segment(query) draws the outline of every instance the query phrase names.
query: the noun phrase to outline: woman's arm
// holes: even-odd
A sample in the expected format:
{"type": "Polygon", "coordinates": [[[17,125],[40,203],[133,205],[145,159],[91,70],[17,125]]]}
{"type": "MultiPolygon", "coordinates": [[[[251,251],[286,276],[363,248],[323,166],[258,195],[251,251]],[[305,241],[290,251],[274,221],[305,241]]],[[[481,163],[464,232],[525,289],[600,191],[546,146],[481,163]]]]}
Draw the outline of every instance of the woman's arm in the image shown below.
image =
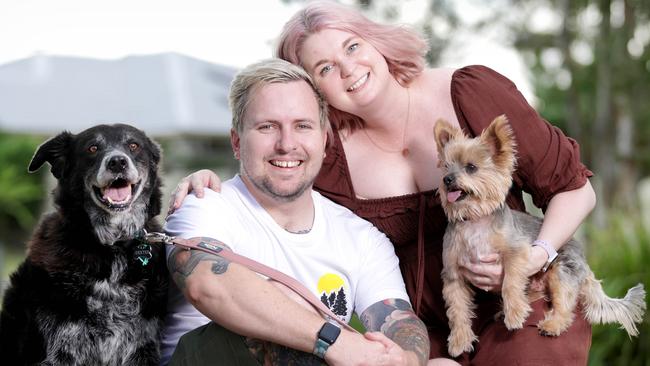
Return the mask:
{"type": "MultiPolygon", "coordinates": [[[[478,135],[485,129],[492,119],[487,117],[505,114],[510,122],[517,144],[517,169],[513,178],[515,185],[532,195],[534,204],[546,211],[543,226],[538,238],[547,242],[555,248],[561,247],[572,235],[593,207],[595,200],[593,190],[587,179],[593,174],[580,162],[579,144],[565,135],[562,131],[545,121],[529,104],[513,83],[501,74],[482,66],[471,66],[459,70],[452,83],[452,92],[457,113],[462,116],[471,135],[478,135]]],[[[467,279],[479,288],[490,290],[500,288],[503,270],[496,254],[486,256],[476,263],[469,263],[464,270],[467,279]]],[[[540,246],[532,246],[528,274],[534,274],[540,270],[549,257],[546,251],[540,246]]]]}
{"type": "MultiPolygon", "coordinates": [[[[550,200],[546,211],[541,229],[538,235],[538,239],[546,241],[558,251],[565,243],[569,241],[583,221],[593,209],[596,203],[596,198],[595,193],[588,179],[583,186],[577,189],[563,192],[557,194],[550,200]]],[[[533,246],[530,264],[528,274],[532,275],[538,272],[546,262],[548,258],[547,252],[542,248],[538,246],[533,246]]]]}
{"type": "MultiPolygon", "coordinates": [[[[579,226],[595,206],[596,200],[594,191],[588,179],[585,184],[580,188],[559,193],[552,197],[547,208],[538,238],[545,241],[558,250],[573,236],[579,226]]],[[[463,270],[464,277],[478,288],[488,291],[500,289],[503,277],[503,268],[501,263],[498,259],[498,254],[493,253],[481,258],[476,262],[465,263],[463,270]]],[[[531,255],[527,272],[530,277],[540,271],[548,259],[548,253],[540,246],[531,246],[531,255]]]]}

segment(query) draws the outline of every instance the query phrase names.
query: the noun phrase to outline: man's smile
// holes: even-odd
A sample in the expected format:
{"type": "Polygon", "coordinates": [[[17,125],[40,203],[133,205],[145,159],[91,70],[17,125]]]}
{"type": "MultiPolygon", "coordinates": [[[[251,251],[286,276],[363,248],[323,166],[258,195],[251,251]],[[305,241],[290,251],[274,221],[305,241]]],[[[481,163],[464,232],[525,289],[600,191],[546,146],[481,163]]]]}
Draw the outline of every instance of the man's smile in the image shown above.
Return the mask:
{"type": "Polygon", "coordinates": [[[277,167],[284,168],[293,168],[298,166],[302,164],[304,162],[301,160],[269,160],[270,164],[277,167]]]}

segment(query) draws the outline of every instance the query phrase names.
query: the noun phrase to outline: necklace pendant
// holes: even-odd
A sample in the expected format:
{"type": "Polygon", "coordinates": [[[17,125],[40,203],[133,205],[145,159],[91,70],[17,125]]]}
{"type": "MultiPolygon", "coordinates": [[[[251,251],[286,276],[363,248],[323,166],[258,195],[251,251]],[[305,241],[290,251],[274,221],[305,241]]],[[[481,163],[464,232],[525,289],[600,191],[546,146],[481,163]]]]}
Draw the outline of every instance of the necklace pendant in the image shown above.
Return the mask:
{"type": "Polygon", "coordinates": [[[406,158],[409,157],[410,153],[409,149],[407,148],[403,148],[401,152],[402,156],[406,158]]]}

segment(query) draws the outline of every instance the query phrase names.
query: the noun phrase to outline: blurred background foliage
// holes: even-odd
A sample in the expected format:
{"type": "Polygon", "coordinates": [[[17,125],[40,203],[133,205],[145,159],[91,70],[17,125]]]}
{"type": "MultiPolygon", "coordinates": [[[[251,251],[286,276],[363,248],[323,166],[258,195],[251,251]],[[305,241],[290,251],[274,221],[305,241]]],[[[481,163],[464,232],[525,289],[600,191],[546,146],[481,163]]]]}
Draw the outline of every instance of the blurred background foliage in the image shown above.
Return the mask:
{"type": "MultiPolygon", "coordinates": [[[[618,214],[610,216],[610,225],[605,229],[593,227],[588,229],[591,238],[587,249],[588,261],[593,271],[602,282],[605,292],[611,296],[622,297],[629,288],[640,282],[646,285],[650,284],[650,272],[647,268],[650,261],[650,232],[637,220],[631,219],[629,215],[618,214]]],[[[650,323],[646,314],[644,321],[639,327],[640,333],[637,338],[630,339],[626,332],[613,325],[599,325],[593,327],[592,347],[590,351],[590,366],[625,365],[646,366],[650,364],[650,323]]]]}
{"type": "MultiPolygon", "coordinates": [[[[499,44],[517,49],[526,65],[536,98],[534,104],[541,115],[580,142],[583,162],[596,174],[592,181],[597,193],[598,205],[578,235],[586,242],[589,263],[610,296],[623,296],[626,289],[640,282],[650,286],[650,196],[650,182],[650,1],[646,0],[466,0],[459,2],[444,0],[427,0],[426,11],[415,25],[428,39],[432,48],[426,57],[431,66],[443,66],[444,56],[455,45],[454,36],[460,32],[489,34],[499,44]],[[483,9],[480,16],[469,20],[463,17],[462,2],[468,2],[483,9]]],[[[21,251],[48,194],[43,183],[44,170],[38,174],[26,174],[26,168],[35,149],[45,137],[0,134],[0,244],[0,248],[21,251]]],[[[198,168],[211,168],[228,177],[236,170],[227,138],[194,138],[190,146],[173,139],[161,140],[165,152],[164,169],[171,187],[183,175],[198,168]]],[[[615,326],[594,325],[589,365],[650,366],[650,322],[646,314],[639,337],[631,339],[615,326]]],[[[374,18],[390,22],[398,19],[403,4],[409,1],[357,0],[355,4],[374,18]]],[[[12,258],[4,271],[14,267],[20,256],[12,258]]],[[[287,4],[302,0],[285,0],[287,4]]]]}
{"type": "Polygon", "coordinates": [[[29,232],[33,227],[40,212],[42,202],[45,196],[42,174],[27,174],[27,167],[36,148],[42,142],[38,137],[26,135],[11,135],[0,132],[0,190],[0,230],[3,234],[0,241],[11,241],[21,237],[20,233],[29,232]]]}

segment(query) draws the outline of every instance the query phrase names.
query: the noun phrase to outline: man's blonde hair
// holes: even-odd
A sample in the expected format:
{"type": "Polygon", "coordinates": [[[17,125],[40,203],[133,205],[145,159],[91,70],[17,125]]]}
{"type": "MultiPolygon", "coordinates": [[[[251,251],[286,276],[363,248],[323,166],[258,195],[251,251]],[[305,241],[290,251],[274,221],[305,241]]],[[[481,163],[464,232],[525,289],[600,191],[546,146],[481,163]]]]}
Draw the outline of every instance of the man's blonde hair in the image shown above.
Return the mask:
{"type": "Polygon", "coordinates": [[[285,83],[303,80],[310,86],[313,91],[319,107],[319,117],[321,127],[325,129],[331,134],[331,129],[328,118],[328,109],[326,101],[308,73],[301,67],[277,58],[268,59],[249,65],[236,74],[231,84],[229,98],[229,103],[232,115],[232,127],[240,134],[243,128],[243,120],[246,110],[254,91],[263,85],[277,83],[285,83]]]}

